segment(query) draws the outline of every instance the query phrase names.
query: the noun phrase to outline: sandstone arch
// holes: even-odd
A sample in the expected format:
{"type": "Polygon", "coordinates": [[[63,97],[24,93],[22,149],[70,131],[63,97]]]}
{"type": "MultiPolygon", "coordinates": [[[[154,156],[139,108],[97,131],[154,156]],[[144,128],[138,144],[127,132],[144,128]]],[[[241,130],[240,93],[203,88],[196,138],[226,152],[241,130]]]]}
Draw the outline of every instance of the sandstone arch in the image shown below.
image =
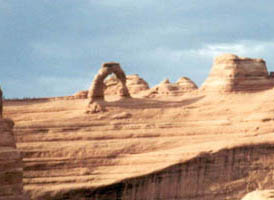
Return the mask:
{"type": "Polygon", "coordinates": [[[104,99],[104,79],[109,75],[113,73],[114,73],[121,82],[122,84],[122,89],[120,95],[120,96],[125,97],[130,97],[130,95],[128,89],[126,85],[126,76],[124,72],[121,68],[119,63],[113,62],[109,62],[103,64],[101,69],[99,71],[95,77],[91,86],[88,93],[88,98],[92,101],[98,99],[104,99]]]}
{"type": "Polygon", "coordinates": [[[104,81],[107,76],[113,73],[115,74],[122,84],[122,87],[120,92],[120,96],[123,97],[130,97],[129,91],[126,85],[126,76],[124,72],[121,68],[119,63],[113,62],[107,62],[109,63],[104,63],[101,68],[98,72],[94,79],[90,88],[88,92],[89,104],[89,112],[99,112],[104,109],[100,103],[99,104],[98,100],[104,100],[104,81]]]}

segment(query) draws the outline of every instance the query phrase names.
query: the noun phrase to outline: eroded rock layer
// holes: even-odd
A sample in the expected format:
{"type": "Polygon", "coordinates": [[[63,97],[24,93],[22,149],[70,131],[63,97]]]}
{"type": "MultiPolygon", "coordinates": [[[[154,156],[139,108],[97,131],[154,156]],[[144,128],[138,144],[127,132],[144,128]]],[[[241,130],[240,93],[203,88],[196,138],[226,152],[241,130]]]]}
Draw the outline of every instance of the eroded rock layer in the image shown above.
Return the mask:
{"type": "Polygon", "coordinates": [[[262,59],[255,59],[239,57],[235,55],[231,54],[225,54],[216,58],[215,60],[208,78],[203,84],[201,88],[202,90],[211,91],[229,92],[236,91],[255,91],[269,89],[274,86],[274,79],[270,77],[267,70],[265,61],[262,59]]]}
{"type": "MultiPolygon", "coordinates": [[[[136,74],[132,74],[134,75],[127,75],[126,78],[126,85],[128,89],[130,94],[136,94],[142,91],[149,89],[149,86],[147,82],[136,74]]],[[[117,95],[122,88],[121,82],[119,80],[116,76],[111,76],[111,77],[107,79],[104,81],[105,87],[105,94],[108,95],[117,95]]]]}
{"type": "Polygon", "coordinates": [[[23,170],[22,159],[20,153],[16,148],[15,141],[12,130],[14,125],[13,121],[6,119],[0,119],[0,200],[25,200],[27,199],[23,192],[23,170]]]}

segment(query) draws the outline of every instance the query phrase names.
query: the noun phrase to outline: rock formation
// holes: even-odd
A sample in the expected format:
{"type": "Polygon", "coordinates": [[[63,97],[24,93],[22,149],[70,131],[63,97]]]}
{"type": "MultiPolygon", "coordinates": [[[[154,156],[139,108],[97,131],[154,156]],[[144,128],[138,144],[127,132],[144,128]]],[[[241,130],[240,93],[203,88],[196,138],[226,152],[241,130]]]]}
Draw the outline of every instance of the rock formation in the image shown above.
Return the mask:
{"type": "Polygon", "coordinates": [[[182,90],[185,92],[192,91],[198,89],[197,85],[190,79],[187,77],[181,77],[176,83],[180,88],[182,90]]]}
{"type": "Polygon", "coordinates": [[[274,85],[274,79],[271,78],[268,73],[264,59],[255,59],[239,57],[235,55],[231,54],[225,54],[220,56],[216,57],[212,68],[208,78],[202,85],[201,90],[212,91],[226,92],[241,91],[246,91],[246,92],[263,90],[272,88],[274,85]]]}
{"type": "Polygon", "coordinates": [[[81,91],[80,91],[76,93],[73,95],[74,99],[86,99],[88,96],[88,91],[87,90],[83,90],[81,91]]]}
{"type": "Polygon", "coordinates": [[[182,77],[175,83],[171,83],[168,78],[164,80],[158,85],[157,85],[149,90],[146,95],[146,96],[150,97],[163,96],[175,96],[182,95],[186,93],[190,92],[197,89],[197,86],[193,81],[186,77],[182,77]]]}
{"type": "Polygon", "coordinates": [[[119,95],[124,98],[126,97],[130,97],[130,95],[128,89],[126,85],[126,76],[124,72],[121,68],[119,63],[111,62],[107,63],[104,63],[99,71],[95,77],[91,86],[88,92],[89,104],[86,113],[95,113],[100,112],[105,110],[104,106],[99,102],[104,100],[104,90],[105,86],[104,81],[107,76],[113,73],[115,74],[120,81],[122,86],[119,95]]]}
{"type": "Polygon", "coordinates": [[[23,168],[22,159],[20,153],[16,148],[14,135],[12,130],[14,125],[13,121],[6,119],[0,118],[0,200],[26,200],[27,198],[23,193],[23,168]]]}
{"type": "MultiPolygon", "coordinates": [[[[130,94],[136,94],[142,91],[148,90],[149,88],[149,86],[147,82],[136,74],[132,74],[134,75],[127,75],[126,78],[126,85],[128,89],[130,94]]],[[[122,89],[122,85],[117,76],[112,76],[104,80],[105,88],[105,94],[110,95],[114,95],[119,94],[122,89]]]]}
{"type": "Polygon", "coordinates": [[[111,62],[107,63],[104,63],[99,71],[95,77],[91,86],[88,93],[88,98],[89,98],[91,102],[98,99],[104,99],[104,79],[109,75],[113,73],[115,74],[120,81],[122,85],[122,88],[120,92],[120,96],[123,97],[130,97],[130,95],[128,89],[126,85],[126,76],[124,72],[121,68],[119,63],[111,62]]]}

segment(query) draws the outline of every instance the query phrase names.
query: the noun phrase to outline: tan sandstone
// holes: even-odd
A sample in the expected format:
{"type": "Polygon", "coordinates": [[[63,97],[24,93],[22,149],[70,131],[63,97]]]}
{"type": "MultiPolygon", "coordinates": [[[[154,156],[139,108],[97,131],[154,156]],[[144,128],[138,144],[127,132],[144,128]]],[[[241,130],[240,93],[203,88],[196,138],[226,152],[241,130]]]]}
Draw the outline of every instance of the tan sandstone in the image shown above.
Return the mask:
{"type": "Polygon", "coordinates": [[[95,113],[103,111],[105,111],[105,107],[102,105],[101,101],[104,100],[104,90],[105,86],[104,82],[105,78],[113,73],[115,74],[120,81],[122,86],[120,91],[119,92],[120,97],[125,98],[131,97],[130,96],[128,89],[126,85],[126,76],[124,72],[121,68],[119,63],[111,62],[107,63],[104,63],[99,71],[95,77],[90,88],[88,92],[88,96],[89,102],[88,107],[86,111],[86,113],[95,113]]]}
{"type": "Polygon", "coordinates": [[[0,200],[26,200],[27,198],[23,192],[23,167],[22,158],[20,152],[16,148],[15,139],[12,131],[14,124],[12,120],[0,118],[0,200]]]}
{"type": "MultiPolygon", "coordinates": [[[[132,74],[134,75],[127,75],[126,78],[126,85],[128,89],[130,94],[136,94],[142,91],[148,90],[149,88],[149,86],[147,82],[138,75],[136,74],[132,74]]],[[[118,78],[114,75],[104,81],[105,87],[105,94],[108,95],[117,95],[122,88],[122,87],[121,83],[118,78]]]]}
{"type": "Polygon", "coordinates": [[[225,54],[215,58],[215,60],[208,78],[203,84],[201,88],[203,90],[210,91],[227,92],[240,91],[251,92],[273,88],[274,84],[274,79],[270,77],[267,70],[265,61],[262,59],[254,59],[241,57],[231,54],[225,54]]]}
{"type": "Polygon", "coordinates": [[[145,93],[145,96],[149,97],[166,96],[177,96],[185,94],[192,91],[197,90],[198,87],[197,86],[193,81],[186,77],[182,77],[175,83],[171,83],[168,78],[164,80],[159,84],[155,86],[149,90],[145,93]]]}

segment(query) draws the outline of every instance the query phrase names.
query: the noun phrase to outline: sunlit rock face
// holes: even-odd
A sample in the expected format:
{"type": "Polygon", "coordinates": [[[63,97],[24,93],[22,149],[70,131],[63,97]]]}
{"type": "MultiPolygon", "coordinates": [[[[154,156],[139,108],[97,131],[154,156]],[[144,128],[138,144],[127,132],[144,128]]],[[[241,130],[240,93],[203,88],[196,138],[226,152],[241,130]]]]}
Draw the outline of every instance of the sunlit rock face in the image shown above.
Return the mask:
{"type": "Polygon", "coordinates": [[[215,58],[215,60],[208,78],[203,84],[201,88],[202,90],[211,91],[227,92],[240,91],[244,91],[249,92],[263,90],[272,88],[274,85],[274,79],[269,76],[266,65],[265,61],[262,59],[254,59],[241,57],[231,54],[225,54],[215,58]]]}
{"type": "MultiPolygon", "coordinates": [[[[128,89],[130,94],[136,94],[142,91],[150,89],[149,88],[149,86],[147,82],[137,74],[132,74],[134,75],[127,75],[126,78],[126,85],[128,89]]],[[[105,87],[105,91],[103,92],[107,95],[117,95],[122,88],[122,85],[118,78],[115,76],[111,76],[104,81],[105,87]]]]}

